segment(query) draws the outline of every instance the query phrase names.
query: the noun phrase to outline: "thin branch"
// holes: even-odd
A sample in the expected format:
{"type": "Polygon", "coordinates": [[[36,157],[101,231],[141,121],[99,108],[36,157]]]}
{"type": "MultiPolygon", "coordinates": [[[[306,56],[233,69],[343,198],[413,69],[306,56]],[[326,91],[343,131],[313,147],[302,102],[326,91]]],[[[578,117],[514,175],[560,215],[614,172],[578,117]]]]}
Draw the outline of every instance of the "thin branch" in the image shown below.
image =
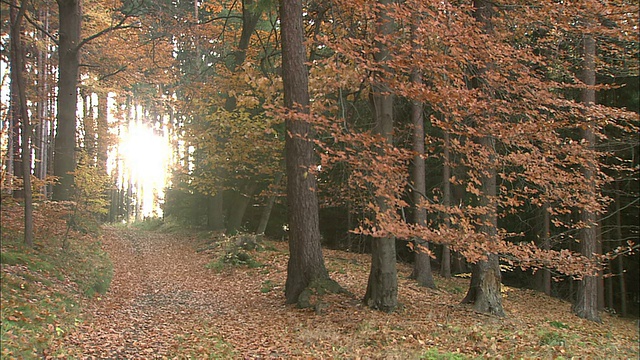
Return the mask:
{"type": "Polygon", "coordinates": [[[84,39],[79,43],[75,49],[77,52],[83,46],[89,42],[95,39],[112,31],[116,30],[132,28],[141,28],[141,26],[133,24],[131,25],[124,25],[125,21],[131,17],[127,15],[120,20],[116,25],[106,28],[84,39]]]}

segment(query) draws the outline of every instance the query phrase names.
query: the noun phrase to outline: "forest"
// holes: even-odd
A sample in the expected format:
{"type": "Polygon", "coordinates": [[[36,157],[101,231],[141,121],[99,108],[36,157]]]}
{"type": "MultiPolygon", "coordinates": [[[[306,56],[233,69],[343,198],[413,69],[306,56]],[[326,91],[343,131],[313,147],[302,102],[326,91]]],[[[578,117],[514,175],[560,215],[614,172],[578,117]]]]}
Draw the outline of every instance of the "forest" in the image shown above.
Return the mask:
{"type": "Polygon", "coordinates": [[[2,329],[2,357],[59,357],[196,358],[384,358],[569,357],[624,358],[638,356],[637,318],[640,314],[638,234],[640,225],[640,75],[637,1],[481,0],[440,1],[422,0],[158,0],[2,0],[0,51],[1,78],[2,329]],[[221,310],[214,310],[204,294],[214,290],[246,295],[245,314],[270,316],[305,336],[300,346],[288,331],[274,336],[273,324],[245,315],[257,329],[231,328],[225,314],[242,311],[216,292],[221,310]],[[370,325],[353,329],[343,324],[332,331],[343,336],[356,333],[352,344],[331,344],[334,335],[311,333],[311,328],[330,328],[350,317],[370,325]],[[137,331],[108,334],[108,319],[124,324],[134,318],[137,331]],[[552,327],[524,336],[518,325],[539,321],[552,327]],[[175,328],[175,310],[194,328],[175,328]],[[540,320],[534,306],[552,307],[549,317],[540,320]],[[503,342],[498,326],[514,326],[503,342]],[[194,309],[215,318],[204,324],[194,309]],[[425,334],[447,330],[439,341],[425,334]],[[405,323],[415,315],[429,324],[405,323]],[[562,330],[581,332],[558,340],[562,330]],[[460,335],[474,344],[454,344],[460,335]],[[446,312],[446,322],[432,314],[446,312]],[[126,298],[139,305],[127,309],[126,298]]]}

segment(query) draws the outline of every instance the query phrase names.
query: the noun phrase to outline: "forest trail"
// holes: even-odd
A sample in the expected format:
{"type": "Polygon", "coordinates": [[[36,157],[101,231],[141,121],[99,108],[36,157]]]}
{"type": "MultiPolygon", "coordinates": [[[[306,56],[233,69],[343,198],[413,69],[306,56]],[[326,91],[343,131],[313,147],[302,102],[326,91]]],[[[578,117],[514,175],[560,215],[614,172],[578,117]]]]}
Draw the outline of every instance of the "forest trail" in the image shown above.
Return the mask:
{"type": "Polygon", "coordinates": [[[233,277],[217,273],[204,267],[212,259],[195,251],[196,239],[190,236],[107,227],[104,235],[103,247],[110,254],[114,267],[114,275],[109,293],[90,306],[89,321],[78,325],[76,331],[67,335],[58,346],[64,353],[76,356],[103,358],[163,358],[175,356],[201,358],[211,356],[236,357],[239,344],[242,352],[252,357],[272,356],[287,356],[268,349],[275,334],[264,334],[262,330],[274,331],[267,326],[269,319],[264,319],[264,314],[285,315],[288,310],[280,299],[261,295],[259,283],[251,295],[238,286],[238,281],[252,281],[248,276],[244,278],[240,272],[233,277]],[[242,343],[231,344],[224,338],[237,335],[242,343]]]}
{"type": "Polygon", "coordinates": [[[507,318],[498,318],[473,312],[469,306],[460,304],[468,279],[436,279],[438,290],[418,288],[408,277],[411,267],[399,263],[399,298],[403,305],[399,311],[388,314],[364,308],[356,294],[364,294],[369,265],[369,255],[324,250],[325,260],[331,276],[356,296],[340,295],[324,295],[322,312],[285,305],[283,290],[286,277],[287,247],[286,242],[269,242],[264,251],[249,252],[262,266],[254,268],[237,265],[215,270],[206,266],[224,254],[219,237],[209,234],[196,235],[154,232],[107,226],[102,234],[102,247],[110,254],[114,267],[114,276],[108,293],[91,301],[81,322],[71,331],[58,338],[49,353],[67,358],[138,359],[190,358],[195,359],[255,359],[278,358],[312,359],[333,358],[362,359],[473,358],[548,358],[565,357],[621,359],[638,357],[636,322],[606,315],[600,325],[572,316],[569,303],[550,298],[533,291],[505,287],[504,302],[507,318]]]}

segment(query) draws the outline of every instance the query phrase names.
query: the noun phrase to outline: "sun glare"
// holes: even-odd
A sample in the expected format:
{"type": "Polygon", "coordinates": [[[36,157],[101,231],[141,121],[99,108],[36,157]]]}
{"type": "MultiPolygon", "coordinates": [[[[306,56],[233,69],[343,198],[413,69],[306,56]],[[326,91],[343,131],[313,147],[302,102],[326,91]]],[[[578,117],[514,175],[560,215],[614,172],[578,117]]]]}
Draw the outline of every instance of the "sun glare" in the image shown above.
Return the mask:
{"type": "Polygon", "coordinates": [[[130,124],[128,131],[121,139],[119,151],[123,160],[125,169],[124,180],[135,186],[136,191],[133,195],[143,217],[154,216],[162,216],[160,205],[164,197],[164,191],[168,178],[168,164],[170,153],[170,148],[165,134],[141,124],[130,124]]]}

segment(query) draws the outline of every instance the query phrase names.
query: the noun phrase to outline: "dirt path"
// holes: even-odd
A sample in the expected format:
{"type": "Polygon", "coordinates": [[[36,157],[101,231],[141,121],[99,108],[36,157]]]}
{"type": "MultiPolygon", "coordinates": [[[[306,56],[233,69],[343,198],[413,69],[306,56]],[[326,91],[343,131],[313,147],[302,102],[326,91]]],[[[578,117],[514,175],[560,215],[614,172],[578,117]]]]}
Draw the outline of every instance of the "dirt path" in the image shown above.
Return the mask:
{"type": "Polygon", "coordinates": [[[67,335],[59,348],[63,353],[75,356],[103,358],[163,358],[170,357],[215,358],[248,357],[253,358],[287,356],[287,350],[278,345],[281,341],[269,326],[275,318],[284,317],[290,310],[278,297],[260,292],[261,281],[240,271],[233,274],[218,273],[205,267],[212,257],[195,252],[197,240],[186,236],[112,228],[107,228],[104,243],[105,250],[109,253],[114,265],[114,277],[108,294],[89,308],[91,322],[80,324],[75,332],[67,335]],[[237,281],[248,282],[238,287],[237,281]]]}
{"type": "MultiPolygon", "coordinates": [[[[64,335],[50,353],[66,358],[125,359],[266,359],[271,358],[320,359],[333,358],[356,359],[418,359],[428,352],[456,354],[463,353],[472,358],[554,358],[559,356],[585,358],[637,358],[637,327],[634,322],[606,316],[602,325],[575,318],[570,311],[570,304],[527,290],[506,288],[504,306],[509,315],[502,319],[475,313],[467,306],[459,305],[467,280],[438,278],[439,290],[420,289],[408,277],[411,267],[399,264],[399,298],[403,306],[399,311],[389,314],[366,309],[358,299],[343,295],[324,296],[325,307],[320,315],[311,309],[301,310],[284,304],[283,288],[286,275],[287,252],[285,243],[273,243],[274,249],[252,253],[263,266],[258,268],[233,267],[218,271],[206,268],[215,254],[197,251],[206,241],[189,236],[106,227],[102,243],[114,263],[114,277],[109,292],[86,309],[88,314],[73,332],[64,335]]],[[[331,276],[354,294],[364,294],[369,264],[369,256],[326,250],[325,259],[331,276]]]]}

